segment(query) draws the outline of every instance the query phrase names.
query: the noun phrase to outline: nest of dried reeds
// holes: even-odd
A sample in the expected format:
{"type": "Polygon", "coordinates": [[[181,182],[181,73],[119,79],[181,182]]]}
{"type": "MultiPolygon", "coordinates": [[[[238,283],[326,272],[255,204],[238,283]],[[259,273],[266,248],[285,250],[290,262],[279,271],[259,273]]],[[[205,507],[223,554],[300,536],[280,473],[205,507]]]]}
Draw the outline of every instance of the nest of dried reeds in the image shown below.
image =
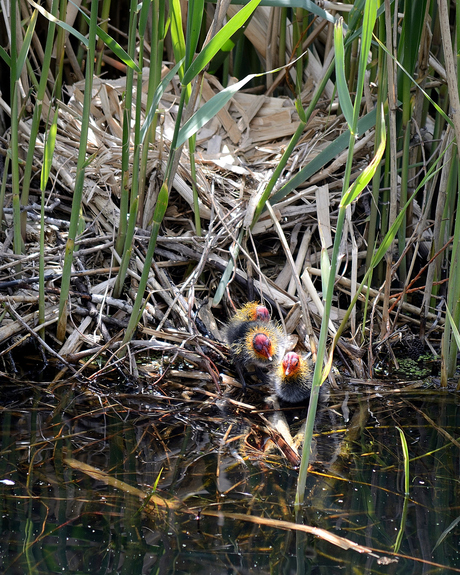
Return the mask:
{"type": "MultiPolygon", "coordinates": [[[[127,78],[114,80],[94,79],[87,155],[93,157],[86,168],[82,212],[85,224],[78,241],[69,306],[68,338],[65,343],[53,342],[53,354],[64,367],[59,376],[78,360],[83,364],[71,371],[88,369],[99,354],[116,350],[132,309],[140,274],[145,265],[151,265],[142,324],[129,348],[132,355],[149,350],[178,354],[209,373],[217,384],[219,368],[211,364],[201,347],[213,348],[215,363],[226,359],[220,330],[232,307],[250,299],[265,301],[284,324],[285,331],[296,338],[300,346],[315,351],[315,339],[320,320],[321,300],[320,269],[321,249],[331,250],[335,218],[341,194],[341,175],[347,156],[345,150],[326,164],[325,168],[302,181],[286,195],[282,194],[283,185],[335,141],[347,128],[342,115],[337,115],[329,101],[317,106],[272,196],[272,205],[252,228],[253,210],[299,122],[294,103],[288,98],[240,92],[197,134],[196,175],[202,233],[198,237],[194,224],[192,178],[188,154],[183,152],[153,262],[145,262],[145,250],[151,218],[163,177],[174,126],[178,95],[176,80],[170,83],[159,104],[160,118],[155,141],[149,148],[145,187],[126,289],[121,299],[110,297],[120,260],[113,248],[118,226],[121,179],[123,101],[127,78]],[[233,260],[236,243],[241,249],[222,304],[211,304],[223,273],[233,260]],[[245,232],[242,242],[237,239],[242,228],[245,232]]],[[[53,340],[53,325],[57,320],[57,299],[69,213],[75,180],[85,82],[66,87],[70,100],[58,103],[58,133],[51,173],[53,184],[47,195],[47,249],[45,255],[47,282],[46,327],[53,340]]],[[[29,212],[25,257],[13,256],[8,234],[3,242],[3,284],[9,280],[11,266],[21,262],[23,278],[13,294],[0,296],[23,320],[5,318],[0,334],[5,356],[22,342],[10,343],[13,336],[32,337],[37,297],[33,288],[38,262],[36,214],[33,205],[29,212]]],[[[333,306],[331,332],[342,318],[366,256],[366,217],[370,200],[364,193],[359,203],[352,206],[341,256],[344,270],[351,269],[350,280],[343,273],[337,284],[337,297],[333,306]]],[[[363,353],[352,340],[339,345],[350,376],[365,377],[363,353]]],[[[372,155],[374,132],[371,128],[355,146],[354,175],[359,174],[372,155]]],[[[205,75],[202,92],[203,103],[223,88],[216,78],[205,75]]],[[[302,95],[305,107],[323,70],[317,67],[318,79],[312,76],[302,95]]],[[[26,153],[30,131],[28,122],[20,122],[21,148],[26,153]]],[[[40,134],[35,154],[37,172],[41,167],[44,145],[40,134]]],[[[43,117],[45,122],[51,112],[49,102],[44,102],[43,117]]],[[[377,305],[381,294],[367,290],[377,305]]],[[[400,311],[418,311],[404,302],[400,311]]],[[[351,319],[352,336],[356,328],[356,314],[351,319]]],[[[125,366],[136,374],[135,361],[125,366]]],[[[142,97],[142,111],[145,117],[146,97],[142,97]]]]}

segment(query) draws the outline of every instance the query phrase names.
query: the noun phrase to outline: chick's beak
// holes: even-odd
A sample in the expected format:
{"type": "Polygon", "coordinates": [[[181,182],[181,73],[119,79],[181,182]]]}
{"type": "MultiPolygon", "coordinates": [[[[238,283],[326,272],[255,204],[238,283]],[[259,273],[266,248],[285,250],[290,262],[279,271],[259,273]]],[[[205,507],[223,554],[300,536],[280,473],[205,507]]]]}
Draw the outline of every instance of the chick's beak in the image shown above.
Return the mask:
{"type": "Polygon", "coordinates": [[[273,358],[272,355],[269,342],[263,344],[263,355],[270,361],[272,361],[273,358]]]}
{"type": "Polygon", "coordinates": [[[287,353],[283,361],[283,367],[285,376],[289,376],[291,374],[296,372],[299,366],[299,360],[297,354],[293,353],[287,353]]]}

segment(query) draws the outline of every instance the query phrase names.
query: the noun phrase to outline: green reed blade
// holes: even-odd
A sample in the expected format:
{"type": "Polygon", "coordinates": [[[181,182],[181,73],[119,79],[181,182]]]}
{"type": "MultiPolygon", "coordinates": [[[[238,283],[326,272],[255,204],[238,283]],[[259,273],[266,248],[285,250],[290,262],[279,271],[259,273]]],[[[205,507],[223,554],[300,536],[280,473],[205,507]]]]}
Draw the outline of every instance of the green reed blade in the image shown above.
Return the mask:
{"type": "Polygon", "coordinates": [[[452,331],[457,347],[457,349],[460,349],[460,333],[453,317],[450,311],[448,306],[446,306],[446,314],[448,318],[452,331]]]}
{"type": "MultiPolygon", "coordinates": [[[[140,69],[138,65],[114,39],[107,33],[103,29],[98,26],[97,29],[97,35],[112,52],[127,66],[131,68],[137,72],[140,72],[140,69]]],[[[89,19],[84,12],[80,11],[84,19],[89,23],[89,19]]]]}
{"type": "Polygon", "coordinates": [[[200,52],[185,73],[182,81],[183,85],[189,84],[204,68],[230,38],[233,34],[239,30],[252,14],[260,2],[260,0],[249,0],[251,1],[247,4],[229,20],[225,26],[219,30],[215,36],[210,41],[200,52]]]}
{"type": "Polygon", "coordinates": [[[358,80],[356,90],[356,94],[354,106],[353,133],[357,124],[361,107],[361,102],[364,86],[365,76],[367,68],[367,62],[371,45],[372,37],[377,15],[377,2],[371,1],[365,4],[363,20],[361,41],[358,71],[358,80]]]}
{"type": "MultiPolygon", "coordinates": [[[[126,87],[123,116],[122,151],[122,183],[120,192],[121,196],[120,201],[120,222],[115,247],[117,253],[123,258],[127,257],[126,251],[131,248],[131,241],[128,240],[127,234],[129,217],[132,212],[130,204],[131,193],[129,188],[130,166],[131,127],[132,109],[132,104],[134,89],[134,68],[127,68],[126,75],[126,87]]],[[[137,16],[139,8],[136,0],[131,0],[129,12],[128,37],[128,53],[130,58],[134,60],[136,53],[137,23],[137,16]]],[[[121,291],[124,280],[124,276],[121,272],[125,265],[120,266],[116,282],[117,290],[121,291]]]]}
{"type": "Polygon", "coordinates": [[[403,452],[404,463],[405,485],[405,494],[408,495],[409,493],[410,482],[409,469],[409,453],[407,441],[404,433],[402,429],[397,426],[395,428],[399,431],[401,440],[401,444],[403,452]]]}
{"type": "MultiPolygon", "coordinates": [[[[100,18],[101,22],[100,28],[106,33],[108,33],[108,23],[110,14],[111,0],[102,0],[102,6],[100,14],[100,18]]],[[[96,53],[97,59],[95,69],[95,73],[98,77],[101,75],[103,58],[104,52],[104,41],[100,36],[96,46],[96,53]]],[[[81,22],[81,26],[85,25],[81,22]]]]}
{"type": "MultiPolygon", "coordinates": [[[[22,71],[18,69],[17,46],[17,39],[14,32],[11,36],[11,45],[10,49],[11,57],[11,78],[10,87],[11,109],[11,129],[10,146],[9,151],[11,155],[12,189],[13,225],[13,249],[15,254],[21,254],[23,245],[21,233],[21,217],[20,212],[21,208],[20,199],[19,156],[19,100],[20,96],[19,79],[22,71]]],[[[11,1],[11,29],[16,32],[18,6],[16,1],[11,1]]],[[[20,263],[15,266],[16,272],[20,272],[21,268],[20,263]]]]}
{"type": "MultiPolygon", "coordinates": [[[[32,177],[32,171],[34,159],[35,146],[40,125],[43,99],[45,95],[48,82],[48,78],[52,57],[52,53],[55,36],[55,30],[56,26],[54,22],[49,21],[46,42],[40,79],[36,95],[36,102],[33,113],[29,143],[24,171],[23,186],[21,196],[21,202],[23,206],[28,205],[30,184],[32,177]]],[[[27,217],[27,213],[25,210],[21,215],[21,233],[25,236],[27,217]]],[[[53,0],[51,7],[51,14],[57,14],[59,0],[53,0]]]]}
{"type": "MultiPolygon", "coordinates": [[[[138,33],[143,39],[145,36],[149,17],[150,7],[151,9],[152,0],[143,0],[141,6],[139,16],[138,33]]],[[[142,70],[142,65],[140,67],[142,70]]]]}
{"type": "MultiPolygon", "coordinates": [[[[460,342],[458,338],[458,329],[460,314],[460,277],[458,271],[460,267],[460,219],[457,215],[455,219],[454,232],[454,239],[450,263],[450,275],[451,279],[449,283],[446,307],[446,321],[442,345],[443,351],[442,356],[442,360],[446,367],[442,370],[441,385],[445,387],[446,383],[444,375],[448,377],[454,377],[456,371],[458,350],[460,349],[460,342]],[[452,342],[451,332],[454,338],[452,342]]],[[[460,174],[457,174],[457,209],[460,204],[460,194],[458,194],[458,189],[460,189],[460,174]]]]}
{"type": "Polygon", "coordinates": [[[216,290],[213,300],[213,304],[214,306],[219,304],[224,294],[234,270],[236,259],[239,254],[241,242],[243,238],[244,230],[245,229],[241,228],[238,239],[235,245],[230,248],[230,253],[231,257],[219,283],[218,287],[216,290]]]}
{"type": "MultiPolygon", "coordinates": [[[[330,267],[331,271],[324,300],[324,306],[317,352],[317,359],[314,371],[310,399],[305,427],[305,434],[298,480],[295,503],[296,510],[299,511],[304,500],[307,475],[310,457],[314,426],[319,396],[319,388],[329,372],[327,365],[323,372],[323,364],[326,354],[326,346],[335,280],[339,249],[342,239],[342,235],[346,212],[346,207],[342,205],[339,208],[330,267]]],[[[377,12],[377,0],[370,0],[365,4],[363,22],[363,30],[361,44],[361,49],[364,55],[360,53],[358,78],[364,77],[370,46],[370,42],[377,12]]],[[[348,189],[353,157],[353,151],[358,124],[358,114],[361,107],[361,101],[363,86],[358,79],[358,86],[355,99],[353,123],[350,129],[348,156],[343,182],[342,197],[348,189]]]]}
{"type": "Polygon", "coordinates": [[[437,540],[432,550],[431,549],[431,554],[434,554],[433,553],[438,546],[443,542],[450,533],[452,531],[453,531],[460,521],[460,516],[457,516],[442,533],[437,540]]]}
{"type": "MultiPolygon", "coordinates": [[[[142,151],[139,175],[139,180],[141,184],[139,192],[139,222],[144,226],[150,215],[146,216],[145,211],[146,175],[150,148],[150,144],[156,140],[156,127],[158,115],[157,110],[152,105],[156,91],[161,82],[162,59],[164,46],[165,32],[165,2],[158,0],[153,0],[148,16],[151,14],[152,22],[150,42],[152,49],[150,60],[147,88],[146,113],[147,118],[151,114],[151,118],[148,119],[148,128],[146,128],[145,134],[141,134],[142,151]]],[[[140,21],[143,17],[142,12],[141,11],[140,21]]]]}
{"type": "Polygon", "coordinates": [[[78,39],[84,46],[89,47],[89,40],[85,36],[81,34],[75,29],[71,26],[64,22],[60,20],[37,3],[33,0],[26,0],[46,18],[50,21],[54,23],[64,30],[68,32],[78,39]]]}
{"type": "MultiPolygon", "coordinates": [[[[272,196],[271,201],[272,205],[280,201],[293,190],[319,171],[329,162],[334,159],[343,152],[346,148],[350,138],[350,132],[348,129],[329,145],[308,164],[303,168],[277,192],[272,196]]],[[[376,116],[376,110],[374,109],[358,121],[357,130],[357,135],[361,136],[368,130],[375,126],[376,116]]]]}
{"type": "Polygon", "coordinates": [[[380,129],[381,137],[378,147],[372,160],[360,174],[349,188],[343,195],[339,206],[347,206],[357,199],[360,194],[364,189],[373,177],[379,165],[386,147],[386,142],[385,119],[382,106],[380,117],[381,121],[381,125],[380,129]]]}
{"type": "Polygon", "coordinates": [[[170,19],[171,17],[170,31],[174,54],[176,62],[184,61],[184,65],[179,68],[179,76],[182,82],[185,71],[185,63],[186,45],[183,31],[181,5],[179,0],[171,0],[170,5],[170,19]]]}
{"type": "Polygon", "coordinates": [[[199,208],[199,200],[197,187],[196,182],[197,182],[196,169],[195,159],[196,143],[196,135],[193,135],[189,140],[190,171],[193,194],[193,208],[195,219],[195,232],[197,236],[201,236],[201,222],[199,208]]]}
{"type": "Polygon", "coordinates": [[[4,168],[3,171],[1,184],[0,191],[0,226],[3,219],[3,208],[5,204],[5,200],[6,186],[7,182],[10,159],[12,157],[8,153],[5,158],[4,168]]]}
{"type": "MultiPolygon", "coordinates": [[[[105,32],[100,26],[96,25],[97,34],[114,53],[117,57],[129,67],[139,71],[137,64],[134,61],[114,39],[105,32]]],[[[85,46],[89,47],[89,40],[77,30],[65,22],[60,20],[41,6],[37,4],[34,0],[26,0],[46,18],[74,36],[85,46]]],[[[83,18],[89,25],[90,19],[81,8],[69,0],[70,2],[76,6],[80,12],[83,18]]]]}
{"type": "Polygon", "coordinates": [[[412,82],[415,88],[423,93],[424,96],[435,109],[438,114],[448,123],[453,127],[454,127],[453,121],[449,116],[442,108],[428,93],[420,84],[404,67],[401,62],[395,59],[393,55],[388,53],[386,46],[377,38],[376,41],[381,49],[385,52],[386,56],[393,59],[395,64],[412,82]]]}
{"type": "Polygon", "coordinates": [[[16,76],[15,81],[19,81],[29,50],[36,24],[38,15],[38,11],[36,9],[32,14],[26,33],[24,37],[22,46],[20,51],[18,55],[16,71],[16,76]]]}
{"type": "Polygon", "coordinates": [[[209,100],[180,128],[175,146],[176,149],[180,148],[191,136],[195,134],[226,105],[236,92],[240,89],[252,79],[263,74],[252,74],[235,84],[226,88],[214,96],[209,100]]]}
{"type": "Polygon", "coordinates": [[[50,127],[48,135],[45,142],[42,167],[40,181],[40,190],[45,191],[46,187],[49,177],[51,169],[55,146],[56,140],[57,130],[58,108],[56,108],[54,114],[51,126],[50,127]]]}
{"type": "MultiPolygon", "coordinates": [[[[141,143],[140,136],[142,87],[142,71],[136,76],[136,94],[134,126],[133,132],[134,140],[132,165],[131,186],[129,197],[129,202],[130,206],[128,222],[120,267],[113,290],[113,296],[117,298],[121,295],[132,251],[134,233],[139,213],[139,184],[141,143]]],[[[143,36],[139,36],[139,57],[140,69],[142,69],[142,56],[144,48],[144,41],[143,36]]],[[[144,0],[144,5],[149,1],[150,0],[144,0]]]]}
{"type": "MultiPolygon", "coordinates": [[[[330,22],[335,24],[336,18],[327,11],[321,8],[311,0],[261,0],[260,6],[279,7],[287,9],[301,8],[306,10],[317,16],[330,22]]],[[[246,4],[246,0],[233,0],[232,4],[246,4]]]]}
{"type": "Polygon", "coordinates": [[[132,312],[122,343],[118,356],[123,357],[126,352],[126,344],[130,342],[136,329],[141,316],[143,307],[142,302],[148,279],[156,245],[156,242],[160,228],[162,222],[168,206],[169,195],[166,181],[161,187],[156,204],[152,221],[152,229],[146,254],[145,263],[137,289],[138,289],[132,312]]]}
{"type": "Polygon", "coordinates": [[[167,86],[173,78],[178,71],[182,64],[183,64],[184,60],[183,59],[178,62],[164,78],[158,86],[155,91],[152,102],[149,109],[147,113],[143,124],[140,130],[140,138],[141,142],[144,142],[145,137],[150,127],[157,112],[157,108],[161,98],[167,86]]]}
{"type": "Polygon", "coordinates": [[[0,46],[0,56],[4,61],[6,64],[8,68],[11,68],[11,58],[2,46],[0,46]]]}
{"type": "Polygon", "coordinates": [[[339,18],[334,27],[335,65],[336,63],[336,84],[339,101],[341,108],[349,127],[353,126],[353,108],[345,75],[345,60],[343,34],[343,19],[339,18]]]}
{"type": "Polygon", "coordinates": [[[198,45],[201,32],[204,9],[204,0],[188,0],[187,35],[186,33],[187,40],[185,50],[185,69],[189,68],[191,64],[198,45]]]}
{"type": "Polygon", "coordinates": [[[72,263],[76,237],[78,230],[82,201],[85,172],[84,166],[86,159],[87,145],[89,126],[89,119],[92,96],[93,74],[94,69],[98,7],[97,2],[92,2],[91,7],[91,14],[88,43],[88,52],[86,66],[85,86],[81,126],[80,143],[77,164],[77,168],[68,235],[65,252],[59,304],[59,317],[57,331],[58,340],[64,341],[66,330],[66,308],[70,285],[72,263]]]}
{"type": "MultiPolygon", "coordinates": [[[[45,246],[45,192],[51,169],[56,140],[57,131],[58,109],[56,107],[53,118],[44,147],[43,162],[40,179],[41,200],[40,223],[40,247],[39,270],[39,315],[38,322],[40,326],[45,323],[45,262],[44,258],[45,246]]],[[[45,328],[40,329],[40,336],[44,341],[45,337],[45,328]]]]}

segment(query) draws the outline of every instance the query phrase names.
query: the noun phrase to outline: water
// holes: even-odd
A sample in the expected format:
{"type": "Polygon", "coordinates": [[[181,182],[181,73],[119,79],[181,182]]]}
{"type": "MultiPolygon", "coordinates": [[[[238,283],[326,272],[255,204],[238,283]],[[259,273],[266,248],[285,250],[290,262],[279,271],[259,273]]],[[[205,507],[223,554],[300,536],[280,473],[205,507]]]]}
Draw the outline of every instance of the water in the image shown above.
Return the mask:
{"type": "MultiPolygon", "coordinates": [[[[297,471],[271,443],[258,414],[192,390],[186,393],[177,393],[175,399],[135,394],[102,394],[100,389],[81,389],[63,385],[50,394],[44,385],[3,383],[0,400],[1,447],[0,468],[1,515],[0,570],[4,574],[93,573],[147,574],[308,573],[314,574],[371,573],[407,574],[460,572],[460,504],[459,393],[435,390],[352,387],[333,395],[319,417],[314,461],[308,477],[306,499],[300,522],[372,549],[372,554],[343,549],[319,537],[267,525],[257,518],[295,522],[293,511],[297,471]],[[410,496],[404,496],[404,462],[399,427],[407,438],[410,461],[410,496]],[[232,514],[255,516],[255,523],[237,519],[232,514]],[[151,502],[143,507],[143,493],[152,493],[151,502]]],[[[291,430],[295,432],[300,414],[291,414],[291,430]]]]}

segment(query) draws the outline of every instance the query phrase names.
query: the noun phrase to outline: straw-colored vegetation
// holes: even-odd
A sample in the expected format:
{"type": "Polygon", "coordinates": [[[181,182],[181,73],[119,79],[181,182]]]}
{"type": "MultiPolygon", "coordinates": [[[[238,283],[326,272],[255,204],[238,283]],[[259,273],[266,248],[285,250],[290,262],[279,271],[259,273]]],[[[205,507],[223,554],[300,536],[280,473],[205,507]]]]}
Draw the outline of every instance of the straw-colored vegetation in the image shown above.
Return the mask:
{"type": "Polygon", "coordinates": [[[56,381],[72,374],[85,378],[106,375],[115,367],[138,378],[148,370],[136,366],[136,359],[156,350],[175,360],[180,355],[219,391],[219,372],[228,365],[220,331],[233,307],[255,298],[266,302],[298,345],[317,356],[301,478],[306,469],[319,386],[326,376],[337,385],[331,369],[334,350],[345,375],[363,379],[400,372],[394,343],[440,358],[440,384],[445,387],[456,372],[460,310],[459,242],[460,238],[458,148],[460,109],[455,59],[459,12],[449,0],[404,2],[358,0],[351,3],[250,0],[243,8],[226,2],[144,0],[110,6],[110,1],[73,3],[12,0],[0,13],[8,41],[0,50],[10,80],[0,98],[4,168],[1,185],[2,222],[0,280],[3,309],[0,337],[5,372],[13,370],[22,346],[34,340],[44,361],[57,361],[56,381]]]}

